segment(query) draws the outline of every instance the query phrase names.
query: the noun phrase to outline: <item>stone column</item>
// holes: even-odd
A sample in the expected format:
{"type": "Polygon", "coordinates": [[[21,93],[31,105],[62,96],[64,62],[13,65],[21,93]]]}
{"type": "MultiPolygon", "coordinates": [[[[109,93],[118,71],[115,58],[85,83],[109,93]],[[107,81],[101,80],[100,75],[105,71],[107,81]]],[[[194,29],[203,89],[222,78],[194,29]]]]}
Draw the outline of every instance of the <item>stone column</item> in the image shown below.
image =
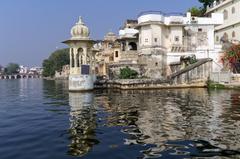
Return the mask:
{"type": "Polygon", "coordinates": [[[77,50],[75,48],[74,53],[74,66],[76,69],[77,65],[77,56],[76,58],[77,54],[77,50]]]}
{"type": "Polygon", "coordinates": [[[72,66],[72,55],[71,57],[73,49],[74,48],[70,48],[69,52],[70,56],[69,55],[70,59],[70,70],[72,66]]]}

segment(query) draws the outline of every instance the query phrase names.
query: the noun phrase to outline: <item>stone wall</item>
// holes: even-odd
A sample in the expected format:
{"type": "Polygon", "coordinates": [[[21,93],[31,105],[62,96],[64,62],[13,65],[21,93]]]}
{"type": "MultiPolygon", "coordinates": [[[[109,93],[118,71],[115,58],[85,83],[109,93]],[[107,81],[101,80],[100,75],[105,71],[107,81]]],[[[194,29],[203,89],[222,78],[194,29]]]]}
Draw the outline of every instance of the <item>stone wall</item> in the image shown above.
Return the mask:
{"type": "Polygon", "coordinates": [[[145,67],[145,65],[137,64],[113,64],[109,65],[109,79],[118,79],[120,74],[120,70],[124,68],[129,67],[129,68],[138,72],[139,76],[140,77],[144,76],[145,72],[146,72],[145,67]]]}
{"type": "Polygon", "coordinates": [[[186,67],[186,68],[180,70],[164,79],[138,79],[124,80],[118,79],[106,81],[101,84],[108,88],[127,89],[131,90],[132,89],[150,89],[171,88],[179,88],[200,87],[205,87],[207,86],[207,82],[210,75],[212,64],[212,60],[210,59],[202,59],[195,63],[186,67]]]}

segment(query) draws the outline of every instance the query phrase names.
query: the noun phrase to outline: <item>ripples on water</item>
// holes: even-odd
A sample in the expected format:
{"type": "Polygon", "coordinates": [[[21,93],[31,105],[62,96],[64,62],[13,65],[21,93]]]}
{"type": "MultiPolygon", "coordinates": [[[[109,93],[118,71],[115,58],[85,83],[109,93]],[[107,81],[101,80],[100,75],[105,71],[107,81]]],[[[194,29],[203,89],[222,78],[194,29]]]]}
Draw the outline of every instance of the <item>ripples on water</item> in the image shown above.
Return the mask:
{"type": "Polygon", "coordinates": [[[29,80],[21,79],[23,80],[0,80],[0,159],[56,158],[60,159],[75,158],[82,158],[97,159],[102,158],[107,159],[158,158],[201,158],[205,157],[216,158],[240,158],[239,152],[240,148],[240,92],[235,90],[222,90],[192,89],[165,90],[145,91],[116,91],[118,90],[104,91],[98,90],[91,93],[68,93],[67,88],[67,82],[56,81],[45,81],[33,79],[29,80]]]}

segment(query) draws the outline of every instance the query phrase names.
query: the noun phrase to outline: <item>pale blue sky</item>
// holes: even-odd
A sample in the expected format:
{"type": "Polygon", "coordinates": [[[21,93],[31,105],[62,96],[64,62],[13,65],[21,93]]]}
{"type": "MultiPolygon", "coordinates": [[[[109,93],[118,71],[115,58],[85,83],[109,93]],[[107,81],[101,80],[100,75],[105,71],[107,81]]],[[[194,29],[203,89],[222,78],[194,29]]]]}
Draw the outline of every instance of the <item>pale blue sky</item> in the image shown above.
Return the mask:
{"type": "Polygon", "coordinates": [[[92,39],[102,39],[105,34],[110,30],[116,33],[126,19],[136,19],[138,14],[142,11],[153,10],[159,10],[165,12],[180,12],[184,13],[189,8],[193,6],[200,6],[197,0],[0,0],[0,65],[5,65],[10,62],[14,62],[28,66],[41,65],[43,59],[47,58],[56,48],[68,47],[60,43],[70,37],[70,29],[76,22],[80,14],[90,29],[92,39]]]}

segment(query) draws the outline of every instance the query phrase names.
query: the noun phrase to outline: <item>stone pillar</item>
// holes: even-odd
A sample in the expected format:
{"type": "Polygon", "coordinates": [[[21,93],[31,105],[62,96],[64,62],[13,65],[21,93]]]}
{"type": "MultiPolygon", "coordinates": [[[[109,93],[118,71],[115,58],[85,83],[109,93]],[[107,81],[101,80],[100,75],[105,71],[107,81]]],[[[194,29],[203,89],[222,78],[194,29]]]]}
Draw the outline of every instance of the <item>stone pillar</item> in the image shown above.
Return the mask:
{"type": "Polygon", "coordinates": [[[77,50],[75,48],[74,53],[74,68],[78,67],[77,66],[77,56],[76,58],[77,54],[77,50]]]}
{"type": "Polygon", "coordinates": [[[70,56],[69,55],[70,59],[70,70],[72,66],[72,55],[71,57],[73,50],[73,48],[70,48],[69,52],[70,56]]]}

